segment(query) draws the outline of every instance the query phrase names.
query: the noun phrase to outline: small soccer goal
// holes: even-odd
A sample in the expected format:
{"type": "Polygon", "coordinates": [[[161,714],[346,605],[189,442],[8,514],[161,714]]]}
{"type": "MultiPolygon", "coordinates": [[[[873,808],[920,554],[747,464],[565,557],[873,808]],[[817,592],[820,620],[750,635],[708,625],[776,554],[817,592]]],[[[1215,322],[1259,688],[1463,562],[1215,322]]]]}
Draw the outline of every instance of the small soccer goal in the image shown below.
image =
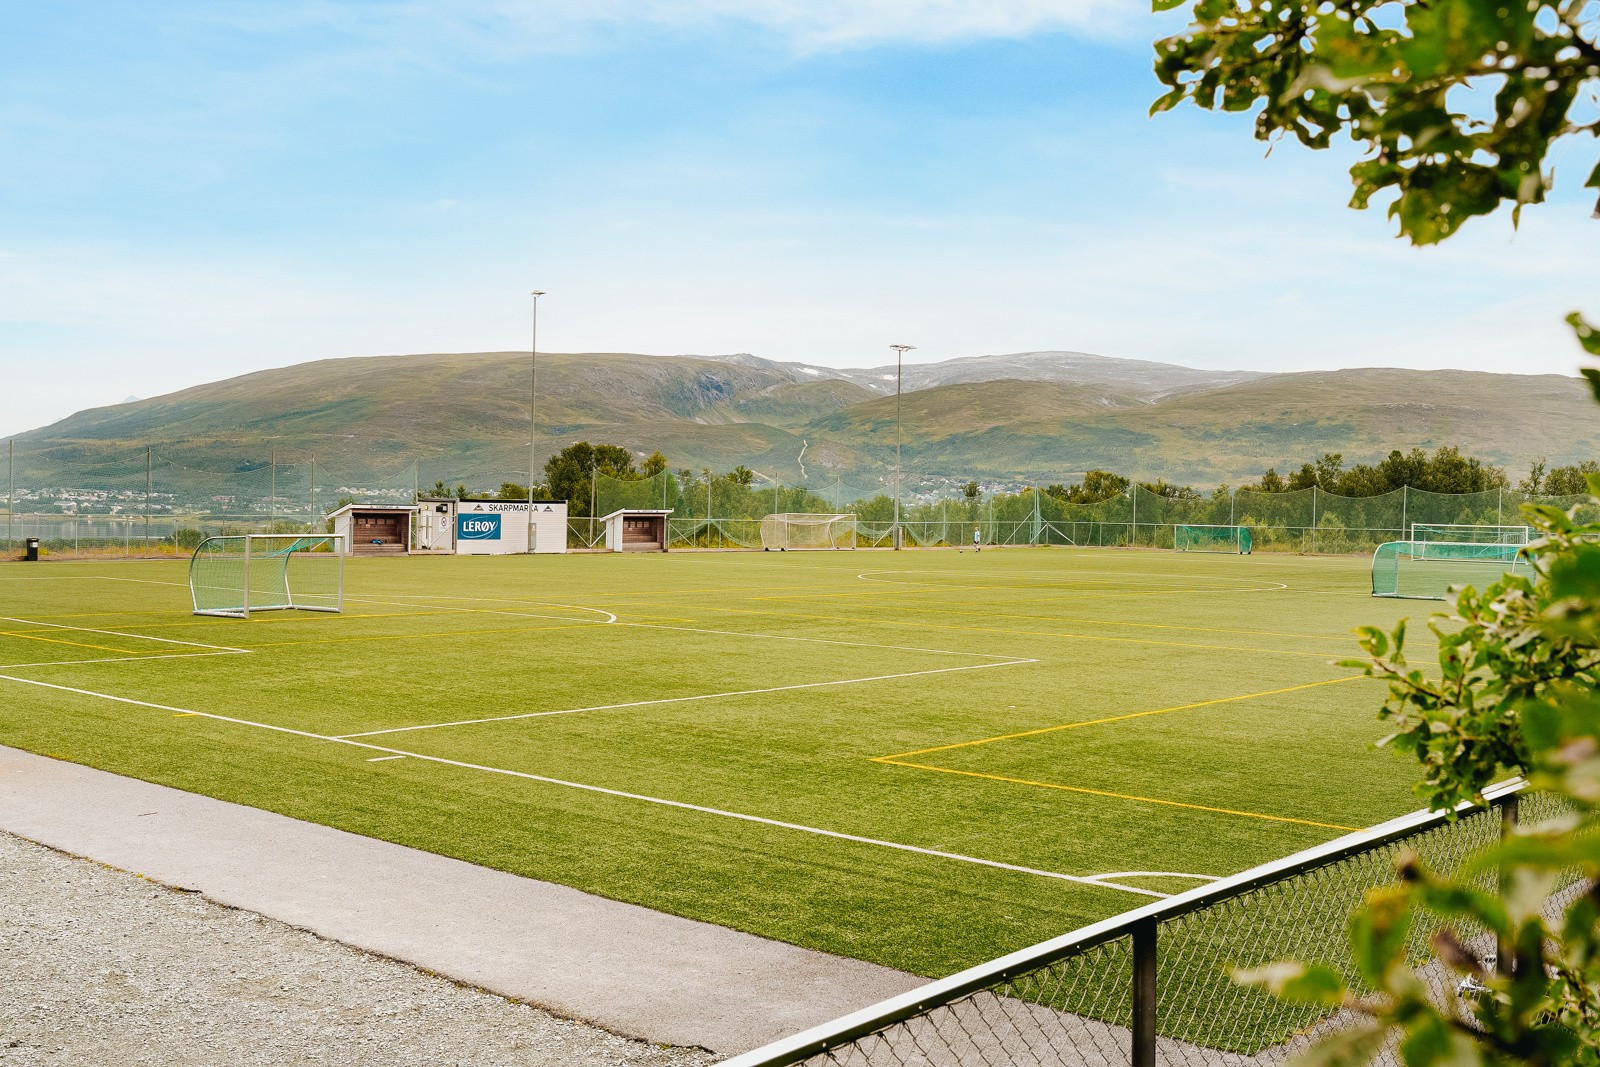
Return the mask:
{"type": "Polygon", "coordinates": [[[856,545],[856,515],[850,514],[777,513],[762,517],[760,524],[760,541],[764,550],[854,549],[856,545]]]}
{"type": "Polygon", "coordinates": [[[1372,595],[1376,597],[1447,600],[1452,586],[1470,585],[1480,589],[1509,573],[1532,576],[1533,568],[1523,545],[1476,542],[1403,541],[1381,544],[1375,552],[1372,567],[1372,595]]]}
{"type": "Polygon", "coordinates": [[[1530,528],[1523,525],[1411,523],[1409,540],[1416,543],[1428,543],[1439,542],[1460,544],[1465,543],[1501,545],[1527,545],[1530,537],[1530,528]]]}
{"type": "Polygon", "coordinates": [[[1180,524],[1174,526],[1173,547],[1178,551],[1214,552],[1240,554],[1250,554],[1252,550],[1252,541],[1249,527],[1229,525],[1206,525],[1180,524]]]}
{"type": "Polygon", "coordinates": [[[343,590],[344,539],[342,535],[298,535],[254,534],[210,537],[200,543],[191,560],[189,578],[194,614],[248,619],[252,612],[279,610],[342,612],[343,590]]]}

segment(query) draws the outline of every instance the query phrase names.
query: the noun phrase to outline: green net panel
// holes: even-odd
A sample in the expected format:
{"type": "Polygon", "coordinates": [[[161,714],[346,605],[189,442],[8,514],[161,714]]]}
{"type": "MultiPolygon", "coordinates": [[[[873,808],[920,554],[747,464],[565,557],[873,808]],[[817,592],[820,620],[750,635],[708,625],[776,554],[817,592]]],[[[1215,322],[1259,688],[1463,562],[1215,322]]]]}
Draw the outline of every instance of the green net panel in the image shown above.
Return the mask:
{"type": "Polygon", "coordinates": [[[1248,527],[1236,526],[1179,524],[1175,526],[1173,533],[1174,548],[1179,551],[1191,551],[1248,554],[1252,551],[1252,538],[1248,527]]]}
{"type": "Polygon", "coordinates": [[[1470,585],[1480,589],[1509,573],[1533,576],[1532,566],[1520,546],[1479,543],[1465,543],[1397,541],[1383,544],[1375,551],[1372,567],[1372,596],[1384,597],[1447,600],[1452,586],[1470,585]]]}
{"type": "Polygon", "coordinates": [[[246,618],[253,612],[277,610],[341,611],[343,599],[343,539],[332,535],[264,535],[212,536],[199,543],[191,559],[189,576],[194,614],[246,618]]]}

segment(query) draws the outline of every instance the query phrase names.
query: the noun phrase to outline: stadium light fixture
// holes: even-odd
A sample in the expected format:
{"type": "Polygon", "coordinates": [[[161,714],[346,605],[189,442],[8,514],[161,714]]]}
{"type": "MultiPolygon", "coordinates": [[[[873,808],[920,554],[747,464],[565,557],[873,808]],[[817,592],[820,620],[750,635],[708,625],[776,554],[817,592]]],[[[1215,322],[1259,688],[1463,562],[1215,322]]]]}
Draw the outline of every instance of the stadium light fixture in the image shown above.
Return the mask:
{"type": "Polygon", "coordinates": [[[537,336],[538,302],[544,291],[533,290],[531,294],[533,300],[532,321],[530,344],[530,446],[529,479],[527,490],[527,550],[531,555],[535,550],[535,518],[533,504],[533,490],[536,480],[536,444],[537,428],[536,409],[537,387],[537,336]]]}
{"type": "Polygon", "coordinates": [[[897,351],[895,445],[896,443],[895,476],[894,515],[892,530],[892,546],[895,551],[901,550],[903,537],[901,529],[901,385],[904,353],[915,350],[915,346],[900,344],[893,344],[889,346],[897,351]]]}

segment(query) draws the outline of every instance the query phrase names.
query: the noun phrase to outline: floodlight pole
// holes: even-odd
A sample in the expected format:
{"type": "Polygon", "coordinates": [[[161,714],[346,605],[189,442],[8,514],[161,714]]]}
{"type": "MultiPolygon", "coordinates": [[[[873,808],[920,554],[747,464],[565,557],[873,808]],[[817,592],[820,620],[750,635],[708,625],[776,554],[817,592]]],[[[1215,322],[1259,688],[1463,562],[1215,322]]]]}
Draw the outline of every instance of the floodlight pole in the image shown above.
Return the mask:
{"type": "Polygon", "coordinates": [[[902,407],[901,390],[904,352],[915,350],[914,346],[893,343],[890,347],[897,351],[896,390],[895,473],[894,519],[892,529],[892,548],[900,551],[903,538],[901,528],[901,413],[902,407]]]}
{"type": "Polygon", "coordinates": [[[531,292],[533,304],[530,344],[530,444],[529,477],[527,496],[527,551],[532,554],[535,550],[535,519],[533,503],[537,468],[536,449],[537,422],[536,415],[537,381],[537,336],[538,300],[545,292],[536,290],[531,292]]]}

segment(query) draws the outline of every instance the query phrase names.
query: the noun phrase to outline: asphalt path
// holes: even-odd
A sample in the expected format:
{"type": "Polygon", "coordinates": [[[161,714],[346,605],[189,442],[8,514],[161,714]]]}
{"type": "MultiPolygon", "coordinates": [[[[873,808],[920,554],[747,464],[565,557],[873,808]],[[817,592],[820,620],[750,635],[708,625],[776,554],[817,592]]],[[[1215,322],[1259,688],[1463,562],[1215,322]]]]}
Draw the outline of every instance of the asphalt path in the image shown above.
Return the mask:
{"type": "Polygon", "coordinates": [[[0,746],[0,830],[250,912],[622,1035],[654,1043],[736,1054],[920,985],[916,976],[777,942],[299,820],[0,746]]]}

